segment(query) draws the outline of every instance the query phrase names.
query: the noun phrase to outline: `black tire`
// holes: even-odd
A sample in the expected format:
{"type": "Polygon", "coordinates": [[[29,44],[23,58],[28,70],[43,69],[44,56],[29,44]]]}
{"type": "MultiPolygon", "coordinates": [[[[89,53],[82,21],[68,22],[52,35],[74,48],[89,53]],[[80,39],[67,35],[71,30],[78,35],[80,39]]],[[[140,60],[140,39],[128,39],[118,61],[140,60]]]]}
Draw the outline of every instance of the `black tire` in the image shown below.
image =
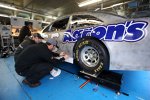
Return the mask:
{"type": "Polygon", "coordinates": [[[12,49],[10,47],[7,47],[3,48],[0,52],[0,56],[1,58],[5,58],[9,57],[9,48],[12,49]]]}
{"type": "Polygon", "coordinates": [[[98,75],[102,70],[108,70],[109,68],[109,55],[107,50],[105,46],[103,46],[105,45],[101,43],[97,40],[89,38],[91,37],[88,37],[84,38],[80,40],[75,44],[74,51],[74,59],[75,63],[76,63],[80,66],[82,70],[89,73],[90,74],[94,74],[98,75]],[[92,57],[91,55],[92,53],[92,57]]]}
{"type": "Polygon", "coordinates": [[[0,56],[1,58],[5,58],[9,57],[9,54],[5,53],[2,53],[0,56]]]}

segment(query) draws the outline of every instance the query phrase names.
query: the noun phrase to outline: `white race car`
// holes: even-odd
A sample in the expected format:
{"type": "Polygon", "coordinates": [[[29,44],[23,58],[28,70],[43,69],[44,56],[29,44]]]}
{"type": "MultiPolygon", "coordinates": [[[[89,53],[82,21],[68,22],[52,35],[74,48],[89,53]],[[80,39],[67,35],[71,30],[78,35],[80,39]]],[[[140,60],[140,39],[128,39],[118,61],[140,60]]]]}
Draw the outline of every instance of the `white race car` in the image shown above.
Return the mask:
{"type": "Polygon", "coordinates": [[[57,41],[59,49],[63,51],[68,52],[71,57],[72,57],[74,61],[73,62],[77,64],[86,72],[93,74],[99,74],[103,69],[108,70],[108,69],[113,70],[150,70],[150,60],[149,62],[150,56],[150,33],[149,35],[150,29],[150,19],[148,18],[129,19],[116,15],[108,13],[100,12],[99,13],[93,12],[81,12],[83,13],[78,13],[59,18],[46,27],[42,32],[43,33],[48,35],[48,38],[53,38],[57,41]]]}

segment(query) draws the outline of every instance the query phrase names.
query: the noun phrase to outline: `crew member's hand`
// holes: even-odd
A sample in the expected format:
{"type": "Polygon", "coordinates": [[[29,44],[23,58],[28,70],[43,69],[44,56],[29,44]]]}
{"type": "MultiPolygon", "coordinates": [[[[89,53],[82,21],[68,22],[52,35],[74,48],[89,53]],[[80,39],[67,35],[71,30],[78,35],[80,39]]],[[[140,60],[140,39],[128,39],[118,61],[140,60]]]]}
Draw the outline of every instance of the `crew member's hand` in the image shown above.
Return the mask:
{"type": "Polygon", "coordinates": [[[61,52],[59,55],[61,56],[65,56],[66,53],[65,52],[61,52]]]}
{"type": "Polygon", "coordinates": [[[63,57],[65,58],[65,60],[69,58],[69,57],[66,53],[63,57]]]}

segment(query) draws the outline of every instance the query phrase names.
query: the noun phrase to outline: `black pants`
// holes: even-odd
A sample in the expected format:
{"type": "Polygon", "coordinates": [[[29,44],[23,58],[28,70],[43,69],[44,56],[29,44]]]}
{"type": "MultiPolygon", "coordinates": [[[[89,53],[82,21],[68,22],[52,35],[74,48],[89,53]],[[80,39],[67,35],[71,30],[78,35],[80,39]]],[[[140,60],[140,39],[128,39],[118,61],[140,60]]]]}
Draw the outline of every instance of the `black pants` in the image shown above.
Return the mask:
{"type": "Polygon", "coordinates": [[[27,69],[23,71],[18,73],[19,75],[24,76],[25,76],[27,80],[31,83],[34,83],[39,82],[40,79],[49,74],[52,69],[53,69],[52,64],[48,63],[45,63],[41,62],[43,63],[38,63],[31,66],[27,69]]]}
{"type": "Polygon", "coordinates": [[[14,61],[16,64],[17,59],[19,55],[20,54],[15,54],[14,57],[14,61]]]}

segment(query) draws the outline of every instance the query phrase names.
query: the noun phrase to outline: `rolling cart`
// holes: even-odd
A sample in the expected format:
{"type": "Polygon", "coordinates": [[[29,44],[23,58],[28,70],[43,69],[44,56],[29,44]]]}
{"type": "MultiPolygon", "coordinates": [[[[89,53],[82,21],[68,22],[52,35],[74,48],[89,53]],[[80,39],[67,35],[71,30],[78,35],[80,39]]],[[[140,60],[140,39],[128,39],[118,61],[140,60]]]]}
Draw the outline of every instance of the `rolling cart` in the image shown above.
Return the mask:
{"type": "Polygon", "coordinates": [[[0,57],[5,58],[3,57],[7,57],[12,54],[13,54],[13,53],[15,49],[14,40],[12,36],[11,35],[11,26],[5,25],[0,25],[0,57]]]}

